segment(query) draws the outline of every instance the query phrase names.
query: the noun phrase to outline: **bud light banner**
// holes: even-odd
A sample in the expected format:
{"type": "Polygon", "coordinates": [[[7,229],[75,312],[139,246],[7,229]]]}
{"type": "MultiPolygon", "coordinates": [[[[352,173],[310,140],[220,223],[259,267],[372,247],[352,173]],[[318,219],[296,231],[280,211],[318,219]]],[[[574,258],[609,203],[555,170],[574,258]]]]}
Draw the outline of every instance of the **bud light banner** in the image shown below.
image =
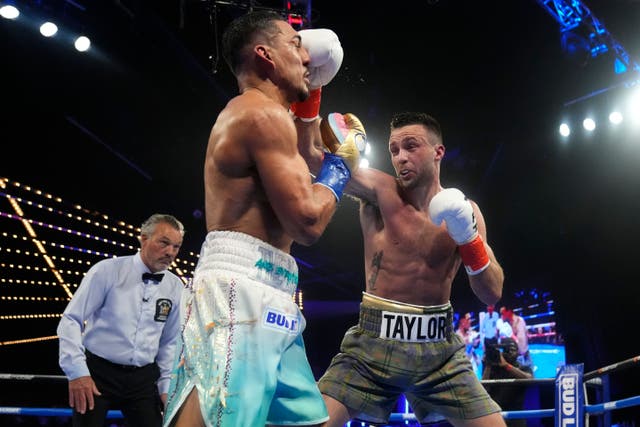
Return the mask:
{"type": "Polygon", "coordinates": [[[584,427],[584,399],[583,376],[583,364],[570,364],[562,367],[557,374],[555,384],[556,384],[555,413],[555,427],[584,427]]]}

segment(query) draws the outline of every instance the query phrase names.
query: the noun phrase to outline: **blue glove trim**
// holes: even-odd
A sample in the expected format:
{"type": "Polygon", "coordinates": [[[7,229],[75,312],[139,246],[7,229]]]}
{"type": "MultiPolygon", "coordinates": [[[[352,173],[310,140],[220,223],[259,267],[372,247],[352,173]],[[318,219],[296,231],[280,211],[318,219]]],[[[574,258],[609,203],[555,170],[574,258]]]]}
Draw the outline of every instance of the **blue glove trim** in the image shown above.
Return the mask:
{"type": "Polygon", "coordinates": [[[338,201],[340,200],[344,189],[351,177],[350,171],[341,157],[337,155],[329,153],[325,153],[321,168],[316,179],[316,183],[323,185],[331,190],[338,201]]]}

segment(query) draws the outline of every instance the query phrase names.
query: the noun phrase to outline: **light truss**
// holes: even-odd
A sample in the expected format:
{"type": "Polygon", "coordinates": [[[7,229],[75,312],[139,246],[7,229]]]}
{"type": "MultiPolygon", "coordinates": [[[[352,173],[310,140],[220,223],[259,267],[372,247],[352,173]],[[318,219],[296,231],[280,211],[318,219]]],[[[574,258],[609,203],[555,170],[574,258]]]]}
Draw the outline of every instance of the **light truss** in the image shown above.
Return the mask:
{"type": "Polygon", "coordinates": [[[615,55],[616,60],[615,67],[616,73],[620,74],[629,71],[634,71],[640,73],[640,66],[627,52],[583,2],[579,0],[535,0],[541,6],[560,24],[561,32],[565,33],[579,28],[587,32],[591,56],[596,57],[607,52],[612,51],[615,55]]]}

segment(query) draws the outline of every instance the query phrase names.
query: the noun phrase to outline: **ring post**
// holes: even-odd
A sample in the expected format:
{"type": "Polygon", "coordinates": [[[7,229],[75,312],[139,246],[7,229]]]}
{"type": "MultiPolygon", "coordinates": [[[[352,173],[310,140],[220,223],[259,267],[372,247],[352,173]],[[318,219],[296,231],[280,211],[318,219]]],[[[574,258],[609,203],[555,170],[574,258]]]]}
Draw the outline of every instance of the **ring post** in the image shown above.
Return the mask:
{"type": "Polygon", "coordinates": [[[556,378],[556,384],[555,427],[584,427],[584,403],[583,372],[583,364],[563,365],[558,372],[556,378]]]}

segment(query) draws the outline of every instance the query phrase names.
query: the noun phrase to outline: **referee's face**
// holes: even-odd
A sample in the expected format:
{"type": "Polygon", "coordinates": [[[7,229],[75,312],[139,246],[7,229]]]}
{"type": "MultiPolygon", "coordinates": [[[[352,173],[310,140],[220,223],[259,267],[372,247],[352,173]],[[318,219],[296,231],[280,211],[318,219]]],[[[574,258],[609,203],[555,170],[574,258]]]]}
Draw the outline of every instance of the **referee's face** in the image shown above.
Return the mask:
{"type": "Polygon", "coordinates": [[[180,232],[167,223],[158,223],[155,228],[154,232],[149,236],[141,235],[141,257],[146,266],[153,272],[163,271],[167,269],[175,259],[182,244],[183,238],[180,232]]]}

